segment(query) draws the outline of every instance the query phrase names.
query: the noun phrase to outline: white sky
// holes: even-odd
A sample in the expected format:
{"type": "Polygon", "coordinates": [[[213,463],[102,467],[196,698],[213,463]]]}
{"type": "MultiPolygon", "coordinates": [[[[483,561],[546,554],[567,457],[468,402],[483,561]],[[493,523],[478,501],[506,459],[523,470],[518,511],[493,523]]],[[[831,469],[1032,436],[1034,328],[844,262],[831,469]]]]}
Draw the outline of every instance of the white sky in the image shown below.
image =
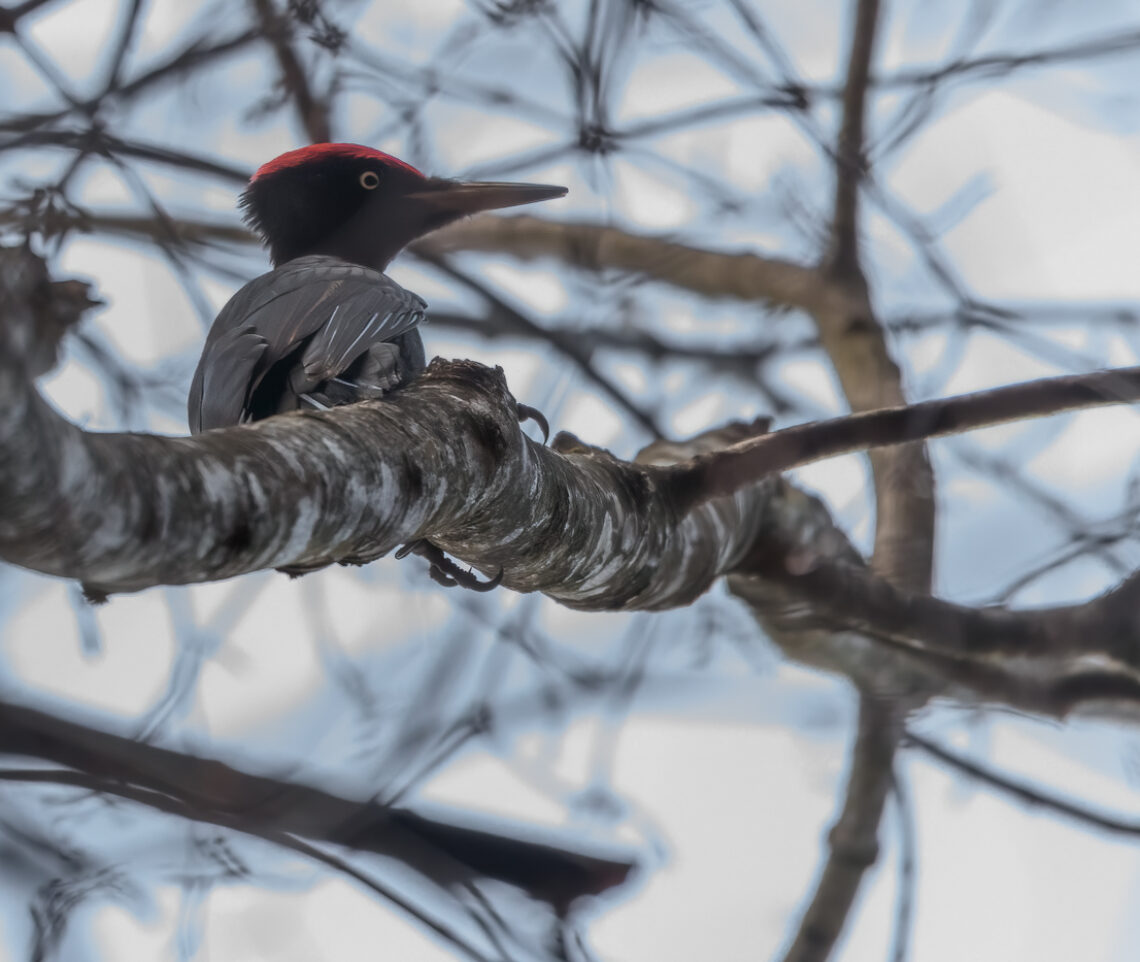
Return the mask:
{"type": "MultiPolygon", "coordinates": [[[[461,757],[424,788],[428,799],[662,846],[660,864],[633,896],[598,915],[591,932],[601,957],[626,962],[705,958],[731,962],[773,957],[787,936],[816,869],[842,777],[853,712],[850,695],[840,683],[774,661],[686,703],[648,699],[612,728],[585,717],[560,730],[461,757]],[[626,811],[614,825],[566,806],[595,783],[601,765],[626,811]]],[[[450,606],[414,571],[383,578],[327,572],[294,582],[266,574],[186,591],[159,590],[120,599],[91,613],[104,641],[98,654],[82,654],[67,585],[14,571],[0,577],[0,685],[119,716],[143,715],[166,693],[179,650],[196,652],[203,666],[190,703],[176,708],[176,722],[220,739],[331,765],[347,749],[321,728],[335,699],[326,671],[336,653],[368,664],[422,670],[429,655],[376,631],[376,616],[431,646],[451,623],[450,606]],[[338,614],[332,645],[314,611],[318,602],[338,614]],[[204,630],[178,638],[171,610],[204,630]]],[[[979,295],[1015,301],[1133,301],[1140,295],[1138,135],[1075,117],[1073,107],[1013,86],[983,93],[960,94],[883,172],[895,193],[921,213],[935,213],[975,177],[985,179],[983,198],[942,238],[941,247],[979,295]]],[[[919,757],[903,763],[916,813],[919,867],[911,958],[922,962],[1132,960],[1140,937],[1133,907],[1140,892],[1140,846],[1095,835],[964,784],[919,757]]],[[[293,891],[218,887],[197,906],[198,960],[443,959],[452,957],[351,882],[301,870],[293,891]]],[[[921,726],[977,756],[1120,812],[1140,808],[1129,766],[1130,733],[1091,723],[1055,728],[1029,720],[940,707],[921,726]]],[[[95,278],[111,306],[97,326],[117,350],[143,365],[194,352],[203,330],[189,298],[161,263],[127,248],[83,239],[68,246],[64,267],[95,278]]],[[[1047,550],[1049,536],[959,466],[936,445],[945,512],[938,579],[946,594],[973,600],[1027,568],[1047,550]]],[[[1114,511],[1135,462],[1140,420],[1131,409],[1073,415],[1056,431],[1013,426],[975,437],[993,450],[1024,442],[1030,474],[1100,517],[1114,511]]],[[[678,162],[714,159],[724,173],[749,190],[815,161],[812,147],[795,126],[776,116],[724,123],[666,137],[654,147],[678,162]]],[[[598,191],[569,163],[527,172],[526,177],[569,182],[574,192],[559,216],[615,216],[648,230],[680,229],[697,213],[684,188],[620,161],[598,191]]],[[[110,907],[80,915],[60,957],[138,960],[177,956],[188,896],[165,885],[148,911],[110,907]]],[[[531,351],[457,341],[453,351],[504,364],[513,387],[585,439],[630,454],[635,439],[606,402],[583,392],[574,377],[551,382],[548,365],[531,351]]],[[[631,121],[732,94],[734,80],[676,47],[636,65],[621,103],[621,120],[631,121]]],[[[550,133],[524,119],[440,107],[435,118],[454,134],[433,144],[437,170],[463,170],[547,141],[550,133]]],[[[892,809],[882,827],[883,852],[838,957],[843,962],[878,962],[889,954],[898,860],[898,819],[892,809]]],[[[80,90],[119,3],[79,0],[38,21],[33,41],[62,61],[80,90]]],[[[835,77],[839,28],[834,3],[762,5],[804,73],[823,82],[835,77]]],[[[422,63],[463,5],[420,0],[412,17],[376,4],[360,22],[360,37],[422,63]]],[[[973,390],[1062,370],[988,336],[976,334],[938,394],[973,390]]],[[[870,525],[860,497],[868,477],[861,459],[847,458],[803,469],[797,476],[824,495],[865,545],[870,525]]],[[[559,314],[570,300],[565,280],[547,265],[487,264],[484,275],[539,313],[559,314]]],[[[295,144],[285,122],[250,130],[203,107],[194,120],[225,145],[226,157],[249,165],[295,144]]],[[[52,399],[79,421],[109,428],[115,421],[98,382],[73,362],[46,382],[52,399]]],[[[879,279],[912,296],[917,288],[913,256],[885,220],[871,216],[868,237],[879,279]]],[[[550,608],[542,625],[583,656],[612,651],[618,623],[550,608]]],[[[715,387],[673,405],[671,426],[684,434],[741,414],[740,400],[715,387]]],[[[827,412],[841,409],[832,376],[813,361],[793,361],[778,376],[827,412]]],[[[143,61],[206,5],[155,2],[147,21],[143,61]]],[[[1090,567],[1048,582],[1023,600],[1043,603],[1087,596],[1103,587],[1106,573],[1090,567]]],[[[795,242],[768,222],[725,223],[724,242],[782,252],[795,242]]],[[[1074,352],[1106,350],[1099,363],[1136,364],[1135,341],[1091,346],[1078,322],[1055,337],[1074,352]]],[[[916,384],[936,375],[945,347],[936,335],[908,344],[916,384]]],[[[258,83],[256,65],[220,71],[192,101],[208,105],[228,83],[258,83]]],[[[32,92],[38,81],[0,44],[0,78],[32,92]]],[[[129,199],[119,183],[104,174],[87,185],[91,196],[107,207],[129,199]]],[[[911,40],[933,60],[944,50],[944,30],[912,26],[911,40]]],[[[186,140],[184,115],[155,113],[155,139],[186,140]]],[[[0,952],[26,944],[27,918],[10,912],[0,952]]],[[[393,273],[431,298],[447,299],[417,272],[398,267],[393,273]]],[[[521,602],[500,592],[486,604],[492,624],[521,602]]],[[[678,327],[707,320],[677,298],[678,327]]],[[[205,294],[217,308],[229,294],[224,284],[210,283],[205,294]]],[[[354,131],[375,126],[363,107],[347,120],[354,131]]],[[[930,4],[932,22],[953,17],[955,4],[930,4]]],[[[197,202],[222,210],[233,200],[216,191],[197,202]]],[[[152,426],[177,433],[183,426],[168,416],[152,426]]],[[[644,371],[624,372],[629,384],[645,384],[644,371]]]]}

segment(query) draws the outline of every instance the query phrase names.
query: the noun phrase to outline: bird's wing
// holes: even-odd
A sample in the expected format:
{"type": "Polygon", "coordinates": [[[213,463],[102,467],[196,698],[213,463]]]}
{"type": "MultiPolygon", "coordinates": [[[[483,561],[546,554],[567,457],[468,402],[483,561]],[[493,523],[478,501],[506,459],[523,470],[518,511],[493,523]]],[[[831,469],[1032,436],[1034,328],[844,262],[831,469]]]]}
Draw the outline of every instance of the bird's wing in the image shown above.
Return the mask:
{"type": "Polygon", "coordinates": [[[208,340],[192,382],[188,403],[189,429],[195,434],[211,428],[236,424],[242,421],[250,388],[258,365],[268,348],[268,342],[251,325],[243,325],[222,332],[219,336],[208,340]]]}
{"type": "Polygon", "coordinates": [[[253,393],[270,370],[303,349],[299,371],[288,379],[294,390],[305,390],[327,378],[337,376],[371,346],[402,336],[422,321],[426,304],[382,273],[331,257],[315,255],[298,258],[248,283],[226,304],[211,327],[188,400],[191,431],[239,423],[249,416],[253,393]]]}
{"type": "MultiPolygon", "coordinates": [[[[301,362],[306,382],[313,386],[344,371],[369,349],[391,342],[423,321],[426,303],[382,274],[383,286],[371,285],[357,289],[346,287],[337,299],[335,314],[315,332],[302,354],[301,362]]],[[[392,356],[393,369],[399,353],[396,349],[392,356]]]]}

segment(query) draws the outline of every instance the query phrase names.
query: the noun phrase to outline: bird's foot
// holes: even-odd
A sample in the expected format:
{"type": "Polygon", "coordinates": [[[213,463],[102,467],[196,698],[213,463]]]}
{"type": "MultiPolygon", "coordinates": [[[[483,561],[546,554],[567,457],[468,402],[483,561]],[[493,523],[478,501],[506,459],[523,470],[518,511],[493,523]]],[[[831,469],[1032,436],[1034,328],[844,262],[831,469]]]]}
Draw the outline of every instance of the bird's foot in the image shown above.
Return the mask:
{"type": "Polygon", "coordinates": [[[537,409],[528,405],[518,402],[517,405],[518,419],[520,423],[530,420],[536,421],[535,422],[543,433],[543,444],[548,443],[550,431],[549,424],[545,416],[537,409]]]}
{"type": "Polygon", "coordinates": [[[424,538],[403,545],[395,554],[396,559],[402,559],[413,553],[428,560],[430,564],[429,574],[434,581],[444,587],[455,587],[460,586],[474,591],[483,592],[491,591],[501,583],[504,575],[502,567],[496,576],[488,581],[481,581],[474,572],[464,569],[451,559],[439,548],[424,538]]]}

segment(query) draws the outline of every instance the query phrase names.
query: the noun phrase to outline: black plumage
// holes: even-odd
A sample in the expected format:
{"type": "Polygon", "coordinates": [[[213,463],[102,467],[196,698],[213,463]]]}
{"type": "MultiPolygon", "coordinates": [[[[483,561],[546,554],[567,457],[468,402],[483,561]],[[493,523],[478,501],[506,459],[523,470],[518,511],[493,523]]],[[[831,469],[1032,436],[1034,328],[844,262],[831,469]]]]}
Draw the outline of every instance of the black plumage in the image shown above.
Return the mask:
{"type": "MultiPolygon", "coordinates": [[[[560,197],[567,189],[553,185],[456,181],[428,176],[386,153],[361,145],[322,143],[287,152],[259,168],[240,198],[246,221],[268,246],[274,270],[246,284],[226,304],[210,329],[188,396],[188,421],[192,433],[236,425],[307,407],[321,409],[380,397],[421,373],[427,365],[418,326],[424,320],[425,302],[384,275],[383,269],[411,240],[470,214],[560,197]]],[[[431,561],[433,577],[445,585],[463,584],[486,591],[499,581],[483,582],[458,567],[426,540],[404,546],[431,561]]],[[[333,561],[364,564],[381,552],[366,550],[357,554],[280,568],[298,575],[333,561]]],[[[541,414],[520,404],[520,417],[535,417],[547,431],[541,414]]]]}
{"type": "Polygon", "coordinates": [[[533,184],[462,182],[427,176],[394,157],[363,145],[323,143],[289,151],[259,168],[240,198],[247,222],[265,241],[276,269],[244,285],[224,307],[211,328],[192,383],[187,407],[191,433],[257,420],[306,406],[320,408],[376,398],[425,370],[425,354],[417,326],[424,320],[425,302],[387,277],[382,270],[413,239],[469,214],[563,196],[566,188],[533,184]]]}
{"type": "Polygon", "coordinates": [[[377,270],[325,255],[307,255],[290,261],[243,286],[222,309],[210,331],[192,383],[188,404],[191,433],[250,421],[306,406],[321,408],[379,396],[423,371],[426,357],[417,325],[424,320],[426,303],[377,270]]]}

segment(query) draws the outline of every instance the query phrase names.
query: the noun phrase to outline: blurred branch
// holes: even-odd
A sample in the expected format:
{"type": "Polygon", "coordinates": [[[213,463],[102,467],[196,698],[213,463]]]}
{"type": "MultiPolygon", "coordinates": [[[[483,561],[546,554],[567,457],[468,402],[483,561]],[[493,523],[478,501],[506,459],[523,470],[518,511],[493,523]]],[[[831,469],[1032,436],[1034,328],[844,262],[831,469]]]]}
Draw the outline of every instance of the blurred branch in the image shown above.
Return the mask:
{"type": "Polygon", "coordinates": [[[419,241],[411,249],[435,254],[461,250],[506,253],[525,261],[546,257],[586,270],[618,270],[633,273],[705,296],[763,302],[790,307],[809,309],[820,302],[820,277],[815,270],[787,261],[755,254],[711,251],[603,225],[553,222],[530,216],[506,217],[483,216],[460,222],[419,241]]]}
{"type": "Polygon", "coordinates": [[[563,847],[563,841],[538,841],[421,815],[411,810],[384,806],[374,801],[348,799],[299,782],[250,774],[212,758],[179,752],[127,738],[31,709],[0,702],[0,754],[33,758],[63,766],[65,770],[42,770],[43,780],[82,784],[85,777],[99,780],[88,787],[168,810],[155,803],[165,798],[179,807],[174,814],[255,834],[279,832],[398,859],[444,889],[482,878],[493,878],[513,884],[564,913],[577,898],[601,893],[623,883],[636,864],[633,859],[593,855],[563,847]]]}
{"type": "Polygon", "coordinates": [[[297,115],[310,142],[329,142],[333,140],[329,106],[313,93],[308,72],[299,59],[291,43],[292,30],[289,19],[278,12],[272,0],[249,0],[261,26],[261,32],[272,48],[280,69],[281,83],[296,109],[297,115]]]}
{"type": "Polygon", "coordinates": [[[0,33],[7,32],[13,32],[16,25],[23,17],[34,12],[41,7],[55,0],[24,0],[24,2],[16,4],[11,7],[0,7],[0,33]]]}
{"type": "Polygon", "coordinates": [[[110,61],[105,87],[106,93],[115,90],[119,85],[125,62],[135,41],[145,0],[129,0],[129,5],[126,10],[110,61]]]}
{"type": "MultiPolygon", "coordinates": [[[[410,245],[409,251],[434,260],[447,253],[462,251],[501,253],[526,261],[549,257],[576,268],[592,271],[616,270],[632,273],[707,297],[758,301],[780,306],[809,309],[821,303],[821,278],[815,270],[790,262],[750,253],[734,253],[703,249],[604,225],[552,222],[529,216],[504,217],[480,216],[444,228],[410,245]]],[[[154,238],[161,228],[152,218],[90,211],[82,219],[75,217],[60,224],[123,236],[154,238]]],[[[204,245],[218,242],[256,244],[256,238],[241,226],[183,216],[172,221],[184,242],[204,245]]],[[[199,159],[169,152],[146,155],[144,145],[130,145],[123,153],[200,170],[199,159]]],[[[74,146],[81,134],[45,134],[45,140],[54,145],[74,146]]],[[[223,172],[232,180],[244,183],[247,173],[227,167],[223,172]]],[[[0,227],[6,222],[0,214],[0,227]]]]}
{"type": "MultiPolygon", "coordinates": [[[[1014,611],[1001,608],[972,608],[924,595],[907,594],[849,559],[835,560],[817,551],[809,555],[793,533],[782,535],[768,531],[762,551],[742,561],[738,571],[753,575],[768,593],[781,586],[789,593],[788,603],[810,611],[816,625],[849,632],[918,657],[942,682],[971,688],[986,698],[1031,711],[1062,717],[1085,704],[1097,702],[1134,713],[1140,708],[1140,621],[1137,600],[1140,595],[1140,575],[1134,574],[1107,594],[1080,604],[1014,611]]],[[[745,578],[734,578],[734,590],[748,598],[759,590],[745,578]]]]}
{"type": "Polygon", "coordinates": [[[651,361],[685,361],[702,363],[728,374],[743,377],[751,381],[755,378],[755,367],[772,359],[778,350],[773,346],[753,347],[713,347],[702,344],[672,343],[641,327],[606,327],[595,325],[577,327],[570,324],[543,326],[534,329],[517,326],[492,306],[482,315],[466,314],[432,309],[429,314],[431,326],[477,334],[485,340],[508,337],[552,343],[574,338],[587,340],[594,349],[638,354],[651,361]]]}
{"type": "Polygon", "coordinates": [[[46,112],[29,112],[0,118],[0,131],[27,131],[60,121],[75,113],[85,117],[93,117],[100,107],[106,107],[113,103],[122,106],[144,93],[149,93],[166,83],[177,82],[188,75],[247,47],[260,37],[256,30],[246,30],[224,40],[211,44],[206,37],[199,37],[136,77],[112,90],[102,91],[94,97],[63,109],[46,112]]]}
{"type": "Polygon", "coordinates": [[[842,120],[838,136],[835,167],[836,189],[830,246],[826,259],[828,274],[841,279],[860,274],[857,231],[858,227],[858,198],[860,185],[866,166],[864,151],[866,101],[872,56],[879,17],[879,0],[858,0],[850,44],[847,76],[842,99],[842,120]]]}
{"type": "Polygon", "coordinates": [[[1044,67],[1133,52],[1140,46],[1140,29],[1122,33],[1116,32],[1026,53],[997,52],[972,58],[959,58],[936,68],[913,68],[875,77],[873,82],[876,87],[887,89],[916,86],[935,86],[949,80],[960,80],[978,77],[989,79],[1007,77],[1022,67],[1044,67]]]}
{"type": "Polygon", "coordinates": [[[897,890],[894,928],[892,940],[891,962],[905,962],[909,949],[914,921],[915,891],[917,886],[916,869],[918,843],[912,801],[899,767],[895,764],[891,787],[897,816],[899,837],[899,864],[896,886],[897,890]]]}
{"type": "MultiPolygon", "coordinates": [[[[103,156],[121,155],[183,170],[210,175],[235,184],[246,184],[249,176],[248,171],[197,155],[143,142],[124,140],[97,128],[84,130],[66,129],[38,129],[7,135],[0,124],[0,152],[33,147],[51,147],[74,151],[84,151],[103,156]]],[[[162,224],[155,224],[145,231],[152,236],[154,231],[166,231],[162,224]]]]}
{"type": "Polygon", "coordinates": [[[1095,828],[1112,833],[1140,837],[1140,819],[1118,817],[1100,813],[1081,804],[1061,798],[1027,782],[1011,777],[951,751],[920,735],[908,730],[903,739],[904,746],[916,748],[953,770],[981,783],[1013,797],[1031,807],[1038,807],[1095,828]]]}
{"type": "MultiPolygon", "coordinates": [[[[819,271],[825,282],[822,295],[811,313],[819,330],[821,342],[833,365],[853,412],[903,406],[906,402],[900,369],[890,354],[860,263],[858,227],[858,193],[866,172],[864,132],[868,79],[879,12],[877,0],[856,0],[842,119],[833,155],[836,183],[835,205],[829,245],[819,271]]],[[[874,478],[876,527],[873,564],[877,571],[915,591],[928,591],[931,579],[935,517],[934,478],[924,445],[916,444],[870,453],[874,478]]]]}
{"type": "MultiPolygon", "coordinates": [[[[820,268],[828,289],[826,299],[812,312],[824,347],[854,412],[906,404],[899,368],[889,353],[883,330],[876,317],[860,258],[858,200],[867,165],[865,153],[865,121],[869,79],[880,15],[878,0],[855,0],[839,131],[833,155],[835,198],[829,240],[820,268]]],[[[852,676],[860,690],[860,713],[843,808],[829,838],[829,852],[787,958],[799,962],[821,962],[829,958],[850,914],[864,874],[877,858],[877,831],[889,785],[903,716],[912,706],[910,699],[879,700],[880,682],[871,687],[858,686],[858,675],[852,676]]],[[[929,591],[932,572],[935,513],[933,474],[923,444],[913,444],[870,453],[875,489],[876,530],[872,566],[886,578],[917,591],[929,591]]],[[[908,685],[917,705],[929,694],[917,678],[908,685]]]]}
{"type": "Polygon", "coordinates": [[[877,860],[879,848],[877,838],[878,827],[891,784],[894,754],[902,729],[897,707],[870,697],[861,699],[856,739],[852,749],[844,802],[840,814],[828,836],[829,851],[811,902],[802,918],[794,941],[783,957],[785,962],[819,962],[829,957],[846,921],[864,874],[877,860]]]}
{"type": "Polygon", "coordinates": [[[593,383],[654,438],[661,437],[664,433],[653,415],[640,407],[621,388],[599,370],[594,362],[595,348],[576,335],[570,335],[539,325],[510,305],[484,282],[452,265],[446,258],[418,251],[420,257],[442,273],[478,294],[501,319],[513,330],[547,342],[566,358],[593,383]]]}

